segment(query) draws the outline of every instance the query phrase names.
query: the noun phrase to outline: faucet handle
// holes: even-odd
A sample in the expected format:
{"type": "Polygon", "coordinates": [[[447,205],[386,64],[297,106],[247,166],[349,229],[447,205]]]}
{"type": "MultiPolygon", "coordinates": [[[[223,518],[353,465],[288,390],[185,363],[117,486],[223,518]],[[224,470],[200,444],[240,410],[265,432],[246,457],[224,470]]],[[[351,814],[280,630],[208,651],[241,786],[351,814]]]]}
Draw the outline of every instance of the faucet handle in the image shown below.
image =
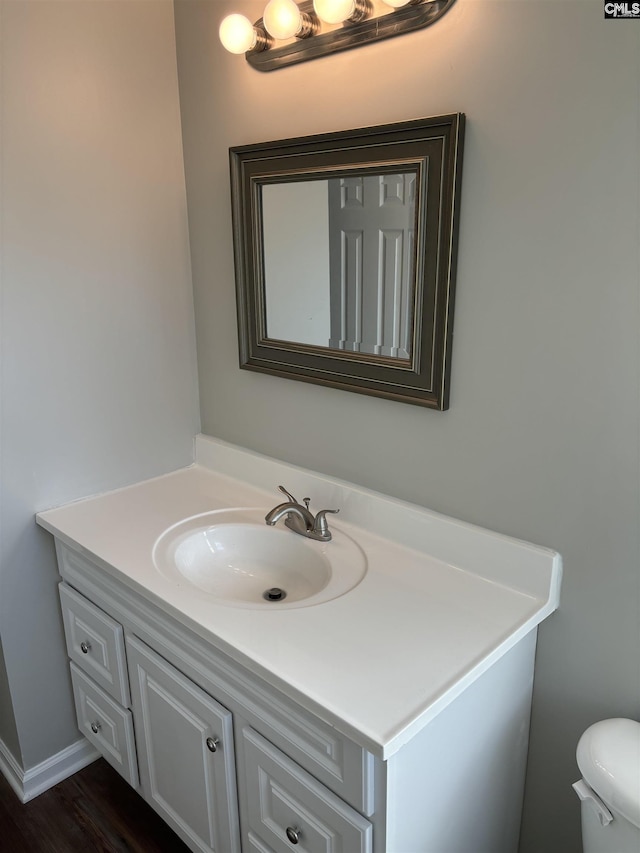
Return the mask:
{"type": "Polygon", "coordinates": [[[335,514],[339,513],[339,509],[325,509],[318,512],[315,518],[313,530],[317,534],[325,541],[329,541],[331,539],[331,535],[326,518],[327,513],[335,514]]]}
{"type": "Polygon", "coordinates": [[[279,485],[277,489],[285,495],[286,495],[289,500],[293,503],[297,504],[298,502],[286,489],[283,485],[279,485]]]}

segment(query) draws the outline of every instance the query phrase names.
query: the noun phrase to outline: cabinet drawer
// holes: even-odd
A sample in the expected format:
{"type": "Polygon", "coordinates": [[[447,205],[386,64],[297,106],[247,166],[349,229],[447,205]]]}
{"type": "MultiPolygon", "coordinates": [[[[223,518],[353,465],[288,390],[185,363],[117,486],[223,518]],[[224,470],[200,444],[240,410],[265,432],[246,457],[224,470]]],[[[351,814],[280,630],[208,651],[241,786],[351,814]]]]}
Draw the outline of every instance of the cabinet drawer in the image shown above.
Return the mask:
{"type": "Polygon", "coordinates": [[[129,706],[130,700],[126,666],[123,629],[117,622],[85,598],[63,583],[59,586],[68,656],[101,687],[123,706],[129,706]]]}
{"type": "Polygon", "coordinates": [[[374,813],[374,763],[372,755],[328,724],[306,712],[288,699],[255,682],[247,680],[243,698],[242,715],[250,725],[331,790],[339,797],[367,816],[374,813]]]}
{"type": "Polygon", "coordinates": [[[71,673],[76,711],[80,730],[105,758],[135,789],[138,785],[138,777],[132,716],[130,711],[118,705],[100,688],[91,681],[78,667],[70,663],[71,673]]]}
{"type": "Polygon", "coordinates": [[[247,803],[246,824],[246,836],[253,850],[271,849],[276,853],[290,853],[296,843],[307,853],[369,853],[372,849],[372,824],[337,797],[310,775],[249,727],[244,727],[241,734],[242,764],[242,779],[247,803]]]}

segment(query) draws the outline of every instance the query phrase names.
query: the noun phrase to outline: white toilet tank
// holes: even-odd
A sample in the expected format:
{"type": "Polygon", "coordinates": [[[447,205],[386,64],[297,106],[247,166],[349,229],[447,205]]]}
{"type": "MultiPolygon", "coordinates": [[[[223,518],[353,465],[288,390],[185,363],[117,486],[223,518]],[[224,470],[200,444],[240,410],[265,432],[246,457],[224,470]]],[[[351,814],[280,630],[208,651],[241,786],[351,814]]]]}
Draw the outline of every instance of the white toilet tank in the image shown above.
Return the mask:
{"type": "Polygon", "coordinates": [[[583,778],[573,786],[582,802],[582,832],[584,853],[640,853],[640,723],[627,719],[611,719],[599,722],[588,728],[581,737],[577,749],[577,763],[583,778]]]}

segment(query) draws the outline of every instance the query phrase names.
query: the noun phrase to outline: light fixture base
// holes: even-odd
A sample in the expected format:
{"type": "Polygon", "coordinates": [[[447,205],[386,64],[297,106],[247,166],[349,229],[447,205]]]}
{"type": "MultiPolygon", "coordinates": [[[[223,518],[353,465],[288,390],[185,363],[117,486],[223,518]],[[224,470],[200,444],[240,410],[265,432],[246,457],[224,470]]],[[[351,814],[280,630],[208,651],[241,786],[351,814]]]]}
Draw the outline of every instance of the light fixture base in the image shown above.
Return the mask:
{"type": "Polygon", "coordinates": [[[356,23],[363,21],[370,17],[373,11],[373,3],[369,0],[354,0],[354,10],[348,19],[349,22],[356,23]]]}
{"type": "Polygon", "coordinates": [[[270,35],[264,30],[263,26],[256,25],[256,43],[253,49],[249,53],[259,54],[272,48],[274,41],[270,35]]]}
{"type": "Polygon", "coordinates": [[[319,29],[319,21],[316,15],[305,12],[301,12],[301,27],[299,31],[296,35],[296,39],[304,39],[316,35],[319,29]]]}

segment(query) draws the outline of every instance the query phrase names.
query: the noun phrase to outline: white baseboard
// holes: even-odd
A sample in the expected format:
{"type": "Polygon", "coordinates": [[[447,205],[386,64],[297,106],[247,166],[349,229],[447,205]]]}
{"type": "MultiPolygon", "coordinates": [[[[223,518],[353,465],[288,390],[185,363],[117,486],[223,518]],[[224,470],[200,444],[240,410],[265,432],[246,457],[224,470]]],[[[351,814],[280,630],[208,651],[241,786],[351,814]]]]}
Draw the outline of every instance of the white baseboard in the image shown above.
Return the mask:
{"type": "Polygon", "coordinates": [[[72,775],[98,758],[99,754],[85,738],[81,738],[68,747],[37,765],[25,771],[2,740],[0,738],[0,771],[5,777],[20,800],[25,803],[72,775]]]}

